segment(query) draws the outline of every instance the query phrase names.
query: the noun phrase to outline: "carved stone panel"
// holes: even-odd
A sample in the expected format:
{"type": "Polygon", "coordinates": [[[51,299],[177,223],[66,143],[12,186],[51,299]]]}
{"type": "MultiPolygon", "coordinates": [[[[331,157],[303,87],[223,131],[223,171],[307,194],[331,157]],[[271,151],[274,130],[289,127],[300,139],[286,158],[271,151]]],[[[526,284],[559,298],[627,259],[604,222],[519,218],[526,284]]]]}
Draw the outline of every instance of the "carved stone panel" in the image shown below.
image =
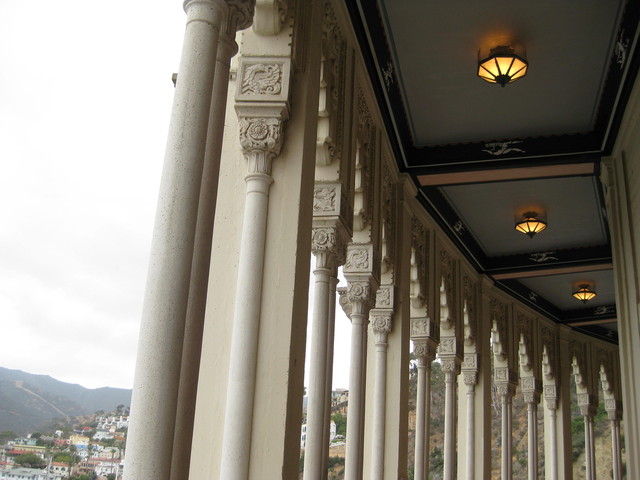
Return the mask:
{"type": "Polygon", "coordinates": [[[372,272],[373,245],[369,244],[350,244],[347,248],[346,261],[344,269],[345,273],[368,273],[372,272]]]}
{"type": "Polygon", "coordinates": [[[236,95],[236,101],[255,102],[287,102],[289,93],[290,73],[291,60],[287,58],[281,57],[245,57],[241,56],[239,59],[238,70],[238,89],[236,95]]]}
{"type": "Polygon", "coordinates": [[[341,207],[341,195],[342,185],[339,183],[316,183],[314,187],[313,213],[314,217],[331,216],[339,216],[341,207]]]}

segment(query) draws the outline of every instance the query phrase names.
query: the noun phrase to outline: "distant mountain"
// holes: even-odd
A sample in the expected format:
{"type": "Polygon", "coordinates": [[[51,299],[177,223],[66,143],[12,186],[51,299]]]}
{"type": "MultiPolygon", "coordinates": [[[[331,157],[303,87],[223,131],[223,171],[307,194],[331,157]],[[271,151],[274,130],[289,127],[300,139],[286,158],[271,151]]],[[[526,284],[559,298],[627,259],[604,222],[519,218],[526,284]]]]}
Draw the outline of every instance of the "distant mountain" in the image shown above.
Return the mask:
{"type": "Polygon", "coordinates": [[[88,389],[79,385],[59,381],[47,375],[37,375],[15,370],[0,367],[0,431],[12,430],[19,435],[30,433],[51,423],[54,419],[80,416],[94,413],[99,410],[112,411],[119,405],[130,406],[132,390],[107,387],[92,389],[88,389]]]}

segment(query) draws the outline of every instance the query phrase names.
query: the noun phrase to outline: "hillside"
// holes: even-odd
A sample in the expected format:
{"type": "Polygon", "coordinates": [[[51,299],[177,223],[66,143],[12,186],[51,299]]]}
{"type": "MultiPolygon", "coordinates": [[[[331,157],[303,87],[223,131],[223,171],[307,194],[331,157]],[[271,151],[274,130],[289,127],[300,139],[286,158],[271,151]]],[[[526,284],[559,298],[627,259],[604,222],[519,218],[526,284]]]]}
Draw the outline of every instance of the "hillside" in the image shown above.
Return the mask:
{"type": "Polygon", "coordinates": [[[26,434],[52,423],[54,419],[79,416],[93,413],[99,410],[111,411],[118,405],[130,406],[131,390],[106,387],[95,389],[88,389],[79,385],[59,381],[47,375],[37,375],[15,370],[0,367],[0,431],[10,430],[18,434],[26,434]]]}

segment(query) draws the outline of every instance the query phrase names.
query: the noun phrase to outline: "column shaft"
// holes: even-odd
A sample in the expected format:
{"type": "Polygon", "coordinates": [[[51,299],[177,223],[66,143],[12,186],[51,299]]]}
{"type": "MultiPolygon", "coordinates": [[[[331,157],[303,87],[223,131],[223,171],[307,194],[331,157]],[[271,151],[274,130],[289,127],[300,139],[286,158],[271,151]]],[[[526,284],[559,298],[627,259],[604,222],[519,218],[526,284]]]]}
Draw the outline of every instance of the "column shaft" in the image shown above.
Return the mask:
{"type": "Polygon", "coordinates": [[[550,427],[550,448],[547,450],[550,454],[549,460],[550,468],[550,480],[558,480],[558,456],[557,433],[557,428],[556,421],[557,423],[556,409],[549,409],[549,415],[550,419],[549,423],[550,427]]]}
{"type": "Polygon", "coordinates": [[[612,453],[612,460],[613,480],[621,480],[622,478],[620,439],[619,420],[615,419],[610,421],[611,425],[612,453]]]}
{"type": "Polygon", "coordinates": [[[224,440],[222,454],[220,478],[227,480],[247,480],[248,476],[254,398],[257,352],[261,302],[269,186],[272,180],[271,176],[263,173],[247,174],[246,183],[247,190],[242,231],[242,241],[240,247],[233,330],[230,353],[230,361],[224,429],[224,440]]]}
{"type": "Polygon", "coordinates": [[[129,431],[126,479],[150,478],[163,479],[170,476],[185,323],[189,292],[200,191],[219,32],[227,14],[226,4],[221,1],[185,1],[187,23],[172,111],[154,230],[142,319],[132,403],[132,418],[129,431]]]}
{"type": "Polygon", "coordinates": [[[414,478],[417,480],[426,480],[428,476],[428,461],[430,426],[429,420],[430,416],[430,397],[431,365],[429,360],[419,357],[418,364],[417,392],[416,407],[415,453],[414,462],[414,478]]]}
{"type": "Polygon", "coordinates": [[[376,333],[375,373],[374,396],[373,402],[372,461],[373,461],[371,475],[372,480],[382,480],[384,477],[384,459],[385,437],[386,390],[387,348],[386,333],[376,333]]]}
{"type": "Polygon", "coordinates": [[[473,480],[475,477],[475,384],[467,384],[467,427],[466,431],[467,449],[467,458],[465,471],[467,480],[473,480]]]}
{"type": "Polygon", "coordinates": [[[594,440],[593,421],[593,417],[589,415],[584,415],[585,439],[585,452],[586,474],[586,480],[595,480],[595,447],[594,440]]]}
{"type": "Polygon", "coordinates": [[[328,459],[330,443],[331,402],[333,370],[334,343],[335,337],[335,320],[336,298],[336,289],[338,282],[336,270],[330,280],[330,286],[328,302],[328,312],[329,318],[327,340],[326,373],[327,372],[325,395],[325,413],[324,418],[325,436],[323,445],[324,450],[323,454],[324,464],[323,471],[327,471],[328,467],[328,459]]]}
{"type": "Polygon", "coordinates": [[[225,115],[225,110],[229,81],[230,60],[237,50],[237,45],[234,40],[233,34],[221,35],[218,46],[218,53],[212,92],[207,143],[198,211],[195,241],[186,321],[178,399],[171,471],[171,478],[179,480],[188,477],[192,440],[196,398],[202,343],[207,294],[213,232],[225,115]]]}
{"type": "Polygon", "coordinates": [[[537,480],[538,476],[538,460],[537,437],[537,402],[527,402],[528,424],[528,476],[529,480],[537,480]]]}
{"type": "Polygon", "coordinates": [[[331,286],[331,269],[327,267],[330,261],[328,252],[316,252],[316,259],[313,313],[312,324],[308,399],[307,412],[307,428],[304,467],[304,480],[319,480],[327,475],[325,470],[323,473],[325,445],[325,436],[326,428],[325,421],[327,374],[327,361],[329,310],[329,294],[331,286]]]}
{"type": "Polygon", "coordinates": [[[351,332],[351,344],[348,411],[347,422],[347,433],[345,467],[345,480],[360,480],[362,476],[363,433],[364,393],[364,373],[366,349],[366,328],[367,319],[365,314],[353,312],[351,316],[352,327],[351,332]]]}
{"type": "Polygon", "coordinates": [[[444,480],[452,480],[455,478],[456,456],[456,404],[457,391],[456,372],[445,372],[445,402],[444,451],[444,480]]]}
{"type": "Polygon", "coordinates": [[[512,420],[511,397],[508,393],[501,395],[502,418],[501,427],[502,456],[501,458],[501,480],[511,480],[512,476],[512,420]]]}

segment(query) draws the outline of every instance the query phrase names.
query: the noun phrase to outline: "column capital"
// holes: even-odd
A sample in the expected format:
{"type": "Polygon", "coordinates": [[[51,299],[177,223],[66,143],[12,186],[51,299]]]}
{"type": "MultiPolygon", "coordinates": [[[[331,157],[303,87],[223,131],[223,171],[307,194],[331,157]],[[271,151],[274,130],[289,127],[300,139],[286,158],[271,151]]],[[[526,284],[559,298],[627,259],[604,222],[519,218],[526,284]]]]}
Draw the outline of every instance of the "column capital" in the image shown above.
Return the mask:
{"type": "Polygon", "coordinates": [[[435,360],[437,345],[433,340],[425,338],[420,339],[412,339],[414,346],[413,352],[415,357],[417,358],[420,366],[424,366],[425,364],[429,364],[435,360]]]}
{"type": "Polygon", "coordinates": [[[530,376],[520,377],[521,392],[522,391],[525,404],[526,403],[539,403],[542,391],[540,381],[532,375],[530,376]]]}
{"type": "Polygon", "coordinates": [[[595,416],[597,409],[597,404],[598,404],[596,396],[588,393],[577,393],[577,402],[580,409],[581,414],[586,417],[591,418],[595,416]]]}
{"type": "Polygon", "coordinates": [[[339,265],[344,262],[345,246],[345,239],[338,227],[326,225],[314,225],[312,229],[312,253],[316,256],[317,268],[327,268],[339,265]]]}
{"type": "Polygon", "coordinates": [[[441,367],[442,371],[446,374],[452,374],[456,376],[460,373],[461,369],[461,360],[459,356],[455,355],[441,355],[441,367]]]}
{"type": "Polygon", "coordinates": [[[440,335],[439,324],[435,322],[428,317],[412,317],[410,320],[411,327],[410,332],[411,339],[415,342],[423,339],[429,339],[434,342],[435,346],[440,341],[440,335]]]}
{"type": "Polygon", "coordinates": [[[478,369],[477,360],[477,353],[465,353],[463,357],[463,361],[461,367],[463,375],[465,385],[472,386],[477,384],[478,369]]]}
{"type": "Polygon", "coordinates": [[[615,421],[616,419],[617,421],[621,420],[622,414],[622,406],[621,402],[613,398],[608,398],[610,399],[605,399],[605,409],[607,413],[609,420],[615,421]]]}

